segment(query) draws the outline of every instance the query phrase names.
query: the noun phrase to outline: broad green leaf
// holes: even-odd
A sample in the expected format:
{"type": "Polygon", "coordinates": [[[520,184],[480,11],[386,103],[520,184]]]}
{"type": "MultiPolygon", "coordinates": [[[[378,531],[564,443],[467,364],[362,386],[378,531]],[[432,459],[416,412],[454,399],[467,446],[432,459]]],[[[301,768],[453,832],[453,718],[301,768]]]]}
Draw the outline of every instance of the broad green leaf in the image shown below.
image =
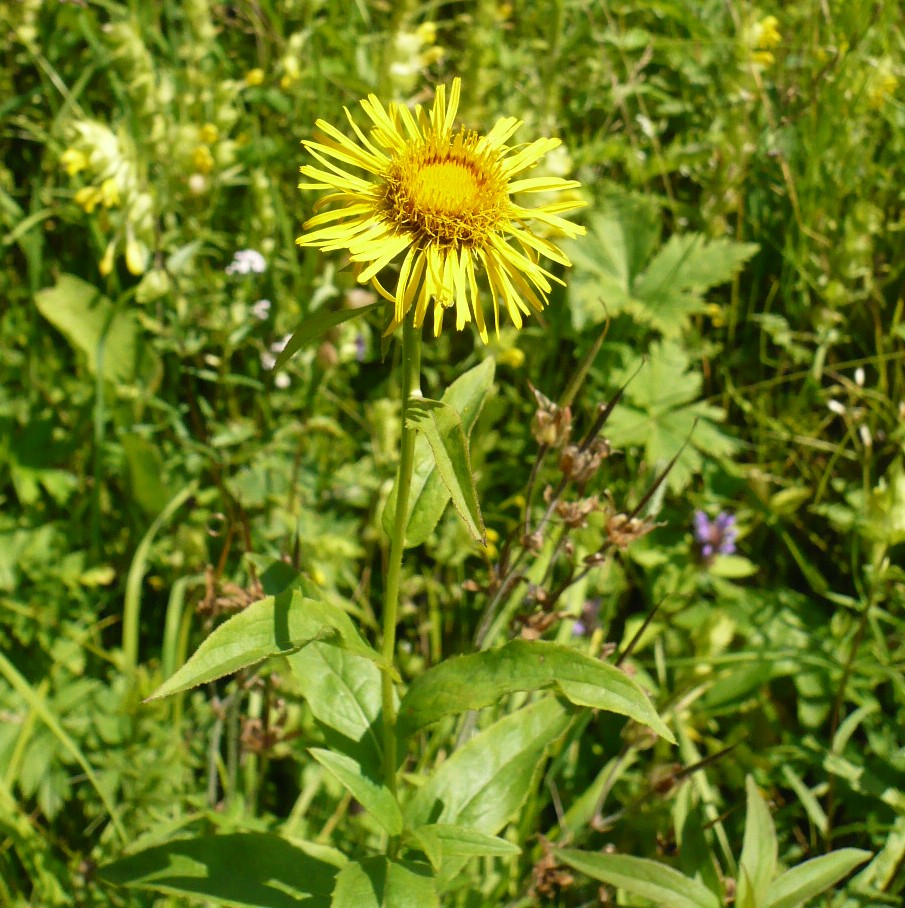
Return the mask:
{"type": "Polygon", "coordinates": [[[518,846],[501,838],[453,824],[429,824],[407,832],[406,838],[417,847],[422,849],[434,868],[439,871],[442,867],[444,857],[462,857],[505,856],[518,854],[522,851],[518,846]]]}
{"type": "Polygon", "coordinates": [[[439,401],[421,399],[410,401],[407,413],[407,421],[426,437],[432,453],[437,473],[449,493],[453,506],[476,542],[485,542],[485,530],[470,465],[466,435],[459,417],[455,409],[439,401]]]}
{"type": "Polygon", "coordinates": [[[504,696],[517,691],[555,689],[576,705],[597,708],[627,716],[649,727],[671,742],[674,738],[637,683],[617,668],[587,656],[569,647],[549,642],[515,640],[498,649],[449,659],[423,673],[414,680],[401,702],[398,718],[398,731],[403,738],[445,716],[491,705],[504,696]]]}
{"type": "Polygon", "coordinates": [[[70,274],[62,274],[54,286],[38,292],[35,296],[36,307],[46,319],[66,337],[72,347],[84,354],[90,371],[97,375],[99,363],[103,378],[114,384],[128,384],[136,380],[139,361],[144,354],[143,334],[135,314],[128,310],[119,310],[94,286],[70,274]]]}
{"type": "Polygon", "coordinates": [[[110,883],[208,901],[215,904],[245,908],[328,908],[338,872],[336,867],[275,835],[260,833],[240,833],[178,840],[150,848],[100,868],[97,876],[110,883]]]}
{"type": "Polygon", "coordinates": [[[392,793],[382,782],[373,779],[364,774],[360,765],[347,755],[319,748],[309,748],[309,753],[324,767],[335,776],[352,795],[382,826],[392,837],[401,834],[403,827],[402,817],[398,803],[392,793]]]}
{"type": "Polygon", "coordinates": [[[603,200],[600,210],[589,216],[588,234],[579,241],[563,241],[564,250],[573,263],[569,296],[574,326],[579,332],[589,324],[598,324],[622,311],[633,308],[632,289],[633,283],[652,253],[659,239],[661,228],[661,216],[656,202],[648,196],[621,194],[603,200]]]}
{"type": "Polygon", "coordinates": [[[414,828],[432,823],[455,824],[494,836],[520,809],[534,789],[545,751],[567,728],[571,714],[554,698],[545,698],[499,720],[458,749],[429,776],[426,782],[406,805],[403,812],[408,826],[414,828]]]}
{"type": "Polygon", "coordinates": [[[737,443],[719,430],[715,424],[724,418],[723,411],[700,400],[703,376],[692,368],[688,355],[678,343],[667,340],[651,346],[648,357],[640,369],[632,363],[612,377],[616,387],[628,381],[624,402],[614,409],[607,423],[606,435],[614,446],[638,445],[644,448],[645,458],[649,463],[665,465],[678,451],[683,450],[666,480],[673,491],[681,491],[701,469],[704,455],[711,457],[727,456],[736,449],[737,443]]]}
{"type": "Polygon", "coordinates": [[[689,878],[672,868],[651,860],[622,855],[586,852],[570,849],[554,849],[555,855],[566,864],[592,878],[650,900],[659,908],[722,908],[719,897],[698,881],[689,878]]]}
{"type": "Polygon", "coordinates": [[[439,908],[440,903],[434,880],[428,865],[411,862],[395,862],[381,856],[349,863],[340,871],[331,903],[331,908],[439,908]]]}
{"type": "Polygon", "coordinates": [[[580,331],[589,323],[596,323],[624,311],[641,324],[649,325],[667,336],[677,336],[687,324],[691,315],[704,309],[706,291],[731,279],[757,250],[756,244],[745,244],[722,238],[711,240],[700,234],[674,235],[654,254],[660,236],[662,219],[658,205],[649,198],[622,194],[604,200],[599,211],[590,216],[588,235],[579,242],[565,241],[564,247],[574,266],[569,295],[575,328],[580,331]]]}
{"type": "Polygon", "coordinates": [[[763,908],[768,887],[773,878],[776,867],[778,849],[774,824],[767,807],[750,775],[746,777],[747,811],[743,845],[739,867],[738,891],[736,901],[739,908],[763,908]]]}
{"type": "Polygon", "coordinates": [[[316,719],[325,726],[335,731],[354,746],[342,746],[331,740],[331,745],[352,756],[367,769],[376,768],[381,765],[382,744],[378,725],[381,709],[381,678],[379,670],[373,662],[335,646],[315,642],[286,658],[316,719]]]}
{"type": "Polygon", "coordinates": [[[357,318],[385,305],[382,300],[362,307],[337,310],[321,310],[307,317],[299,325],[275,361],[274,370],[280,370],[290,358],[301,349],[314,341],[327,331],[336,326],[352,319],[357,318]]]}
{"type": "Polygon", "coordinates": [[[380,663],[381,656],[364,642],[347,613],[336,606],[306,597],[298,590],[289,590],[284,593],[258,601],[220,625],[199,647],[189,660],[148,699],[155,699],[183,691],[255,664],[270,656],[294,652],[316,640],[337,646],[380,663]]]}
{"type": "Polygon", "coordinates": [[[871,853],[860,849],[844,848],[807,861],[786,872],[772,882],[767,893],[767,897],[764,903],[767,908],[796,908],[831,887],[871,857],[871,853]]]}
{"type": "MultiPolygon", "coordinates": [[[[405,547],[413,547],[424,543],[436,527],[450,498],[450,493],[437,472],[434,457],[426,437],[419,433],[415,441],[414,464],[408,510],[409,514],[405,535],[405,547]]],[[[490,357],[461,376],[448,387],[440,400],[458,413],[465,436],[469,437],[492,386],[494,374],[494,360],[490,357]]],[[[383,512],[383,526],[387,535],[391,535],[396,506],[397,490],[394,485],[383,512]]]]}
{"type": "Polygon", "coordinates": [[[644,319],[666,336],[677,336],[685,326],[690,315],[703,311],[705,307],[704,293],[711,287],[730,281],[748,259],[754,255],[759,247],[755,244],[743,244],[724,238],[709,240],[700,234],[673,235],[652,259],[633,287],[633,296],[644,309],[644,319]]]}

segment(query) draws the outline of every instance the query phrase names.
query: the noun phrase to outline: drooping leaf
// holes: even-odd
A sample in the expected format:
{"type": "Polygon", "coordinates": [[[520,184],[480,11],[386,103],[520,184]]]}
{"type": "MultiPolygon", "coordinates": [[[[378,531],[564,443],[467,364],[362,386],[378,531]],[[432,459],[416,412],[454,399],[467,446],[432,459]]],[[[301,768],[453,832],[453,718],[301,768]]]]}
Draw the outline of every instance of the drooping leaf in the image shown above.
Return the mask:
{"type": "Polygon", "coordinates": [[[313,342],[330,329],[349,320],[360,317],[386,304],[382,300],[368,305],[357,308],[334,310],[320,310],[308,316],[300,323],[283,349],[278,355],[274,364],[274,370],[280,370],[293,355],[305,346],[313,342]]]}
{"type": "Polygon", "coordinates": [[[738,890],[736,900],[739,908],[763,908],[768,887],[773,878],[776,867],[778,849],[774,825],[768,809],[750,775],[746,779],[747,811],[743,845],[739,866],[738,890]]]}
{"type": "Polygon", "coordinates": [[[868,860],[871,856],[870,852],[853,848],[844,848],[807,861],[784,873],[771,883],[764,904],[767,908],[797,908],[834,885],[848,874],[856,867],[868,860]]]}
{"type": "Polygon", "coordinates": [[[150,848],[100,868],[97,874],[102,880],[122,886],[171,894],[239,908],[297,908],[300,904],[308,908],[328,908],[338,872],[336,867],[275,835],[260,833],[240,833],[179,840],[150,848]]]}
{"type": "Polygon", "coordinates": [[[349,863],[340,871],[331,903],[331,908],[439,908],[440,903],[433,876],[428,865],[408,861],[402,862],[391,861],[382,856],[349,863]]]}
{"type": "Polygon", "coordinates": [[[400,835],[403,827],[402,815],[395,797],[382,781],[368,776],[359,764],[347,755],[322,748],[309,748],[309,753],[325,768],[334,775],[353,796],[383,827],[392,836],[400,835]]]}
{"type": "Polygon", "coordinates": [[[619,669],[562,645],[540,641],[515,640],[498,649],[449,659],[428,670],[414,680],[401,702],[398,718],[399,735],[404,737],[446,716],[491,705],[504,696],[519,691],[555,689],[576,705],[601,709],[630,717],[650,727],[668,740],[674,740],[669,730],[660,718],[639,686],[619,669]]]}
{"type": "Polygon", "coordinates": [[[99,363],[103,378],[114,384],[130,384],[137,378],[141,358],[152,356],[142,342],[142,332],[135,314],[129,310],[116,308],[97,288],[73,275],[62,274],[55,286],[38,292],[35,296],[36,307],[46,319],[66,337],[72,347],[84,355],[90,372],[97,375],[99,363]]]}
{"type": "Polygon", "coordinates": [[[274,655],[291,653],[316,640],[320,640],[378,662],[382,662],[382,657],[362,639],[352,621],[343,610],[334,605],[306,597],[298,590],[290,590],[279,595],[265,598],[251,605],[219,626],[199,647],[189,660],[148,699],[164,697],[222,677],[274,655]]]}
{"type": "Polygon", "coordinates": [[[518,812],[534,788],[537,774],[547,747],[567,729],[570,713],[554,698],[545,698],[499,720],[458,749],[433,772],[405,806],[403,812],[408,826],[413,828],[434,823],[453,824],[494,836],[518,812]]]}
{"type": "Polygon", "coordinates": [[[659,908],[721,908],[721,900],[701,883],[685,876],[673,868],[654,861],[625,855],[585,852],[571,849],[555,849],[554,854],[566,864],[592,878],[616,887],[622,888],[633,894],[649,900],[659,908]]]}
{"type": "Polygon", "coordinates": [[[330,745],[353,757],[368,770],[375,770],[382,765],[382,745],[378,723],[382,705],[380,673],[373,661],[328,644],[314,642],[286,658],[290,669],[299,682],[303,693],[316,719],[325,726],[342,736],[342,743],[331,739],[330,745]]]}
{"type": "MultiPolygon", "coordinates": [[[[409,514],[405,534],[406,548],[423,544],[434,530],[450,498],[450,493],[437,472],[434,457],[427,439],[420,433],[415,442],[414,465],[408,509],[409,514]]],[[[455,380],[442,395],[441,401],[458,413],[465,436],[469,437],[492,386],[494,374],[494,360],[489,358],[455,380]]],[[[383,526],[387,535],[391,535],[396,507],[397,491],[394,485],[383,512],[383,526]]]]}
{"type": "Polygon", "coordinates": [[[466,435],[457,412],[451,407],[439,401],[422,399],[410,402],[407,413],[407,419],[427,440],[433,455],[436,471],[447,490],[453,505],[474,540],[478,542],[485,542],[485,530],[470,465],[466,435]]]}

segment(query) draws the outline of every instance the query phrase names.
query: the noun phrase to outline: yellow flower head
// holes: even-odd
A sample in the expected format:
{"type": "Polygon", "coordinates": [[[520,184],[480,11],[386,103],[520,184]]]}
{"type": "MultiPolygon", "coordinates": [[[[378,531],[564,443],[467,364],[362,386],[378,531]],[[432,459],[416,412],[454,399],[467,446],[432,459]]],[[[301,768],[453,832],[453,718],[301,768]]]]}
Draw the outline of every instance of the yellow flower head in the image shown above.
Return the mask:
{"type": "Polygon", "coordinates": [[[253,68],[246,73],[244,80],[247,86],[252,87],[256,87],[262,85],[265,80],[265,74],[262,68],[253,68]]]}
{"type": "Polygon", "coordinates": [[[204,174],[208,174],[214,169],[214,158],[209,148],[205,145],[199,145],[194,150],[192,154],[192,161],[195,171],[204,174]]]}
{"type": "Polygon", "coordinates": [[[359,103],[372,123],[369,139],[345,110],[357,143],[326,122],[318,119],[319,141],[304,141],[304,146],[323,167],[304,165],[300,171],[313,182],[299,184],[302,189],[333,190],[315,208],[334,203],[339,206],[308,219],[297,244],[328,250],[348,249],[361,283],[369,282],[395,306],[388,333],[396,329],[413,306],[415,326],[422,326],[429,304],[433,304],[434,333],[439,336],[445,308],[455,307],[457,331],[473,318],[484,342],[488,335],[477,283],[477,270],[485,271],[491,292],[495,326],[498,335],[501,304],[518,328],[526,315],[544,308],[552,281],[563,283],[538,263],[540,254],[565,266],[572,264],[556,245],[532,232],[528,222],[537,221],[548,231],[575,237],[585,229],[560,217],[558,213],[584,205],[580,200],[552,201],[533,208],[523,207],[512,198],[516,193],[555,192],[576,188],[579,183],[552,176],[516,179],[561,142],[549,137],[516,148],[504,144],[522,124],[514,117],[501,118],[485,137],[454,125],[462,85],[458,78],[452,82],[448,104],[444,85],[437,88],[431,111],[391,103],[387,110],[373,94],[359,103]],[[400,255],[402,259],[394,293],[387,292],[376,276],[400,255]],[[364,177],[351,173],[348,167],[364,170],[364,177]]]}
{"type": "Polygon", "coordinates": [[[85,153],[78,149],[70,147],[65,150],[60,157],[60,161],[69,176],[73,176],[84,170],[88,167],[89,161],[85,153]]]}

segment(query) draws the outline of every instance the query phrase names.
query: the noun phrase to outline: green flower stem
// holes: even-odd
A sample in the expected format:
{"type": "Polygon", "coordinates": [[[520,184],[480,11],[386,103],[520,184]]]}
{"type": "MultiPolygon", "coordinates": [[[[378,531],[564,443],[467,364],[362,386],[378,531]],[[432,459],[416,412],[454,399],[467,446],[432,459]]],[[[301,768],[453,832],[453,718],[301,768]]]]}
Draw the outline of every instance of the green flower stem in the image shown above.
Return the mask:
{"type": "Polygon", "coordinates": [[[400,457],[397,480],[397,497],[390,547],[383,618],[382,653],[388,667],[383,668],[381,681],[384,746],[384,776],[387,787],[396,795],[396,773],[397,757],[395,727],[396,719],[392,669],[395,663],[395,648],[401,574],[406,524],[414,457],[415,430],[406,424],[411,397],[420,395],[420,329],[414,328],[413,319],[410,315],[404,322],[401,370],[401,398],[402,428],[400,457]]]}

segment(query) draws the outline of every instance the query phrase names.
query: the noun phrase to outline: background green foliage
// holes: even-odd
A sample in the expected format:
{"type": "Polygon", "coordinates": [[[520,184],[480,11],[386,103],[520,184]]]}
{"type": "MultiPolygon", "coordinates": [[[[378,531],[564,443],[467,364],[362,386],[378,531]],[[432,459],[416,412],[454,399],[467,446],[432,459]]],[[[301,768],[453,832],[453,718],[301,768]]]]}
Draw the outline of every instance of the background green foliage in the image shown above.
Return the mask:
{"type": "MultiPolygon", "coordinates": [[[[305,748],[329,743],[339,720],[311,712],[294,678],[325,679],[323,668],[274,666],[165,701],[141,703],[227,615],[287,585],[291,565],[371,633],[380,615],[384,505],[392,483],[399,430],[391,351],[382,362],[379,313],[336,326],[321,343],[272,368],[287,334],[311,313],[372,302],[343,263],[293,246],[314,200],[296,189],[300,139],[372,90],[426,101],[435,82],[465,78],[464,122],[482,129],[504,114],[525,119],[520,139],[558,134],[565,145],[543,166],[582,180],[588,236],[567,245],[575,265],[544,317],[483,346],[467,332],[425,344],[423,391],[435,399],[466,369],[494,359],[496,385],[470,435],[489,543],[473,544],[451,508],[407,555],[402,628],[405,678],[471,646],[502,541],[515,526],[537,446],[528,429],[536,405],[527,383],[558,400],[584,353],[607,330],[573,414],[578,427],[591,425],[595,406],[629,384],[605,431],[615,450],[589,490],[630,510],[677,452],[676,465],[647,507],[658,528],[568,590],[546,635],[593,655],[632,648],[630,667],[677,734],[677,749],[603,713],[557,745],[535,797],[508,831],[523,853],[487,859],[448,904],[591,904],[601,883],[557,864],[535,830],[557,845],[660,859],[703,881],[737,876],[747,773],[769,797],[784,866],[848,845],[877,856],[824,903],[836,906],[901,905],[905,802],[902,545],[905,541],[902,195],[905,125],[902,10],[893,0],[795,0],[775,9],[739,2],[433,2],[14,0],[0,3],[0,903],[12,905],[147,905],[154,899],[99,885],[93,868],[124,853],[187,833],[276,832],[351,854],[381,833],[305,748]],[[737,515],[739,554],[703,559],[691,534],[694,509],[737,515]],[[261,252],[261,273],[227,273],[236,250],[261,252]]],[[[580,555],[598,548],[603,514],[576,535],[580,555]]],[[[615,904],[639,904],[613,888],[615,904]]]]}

